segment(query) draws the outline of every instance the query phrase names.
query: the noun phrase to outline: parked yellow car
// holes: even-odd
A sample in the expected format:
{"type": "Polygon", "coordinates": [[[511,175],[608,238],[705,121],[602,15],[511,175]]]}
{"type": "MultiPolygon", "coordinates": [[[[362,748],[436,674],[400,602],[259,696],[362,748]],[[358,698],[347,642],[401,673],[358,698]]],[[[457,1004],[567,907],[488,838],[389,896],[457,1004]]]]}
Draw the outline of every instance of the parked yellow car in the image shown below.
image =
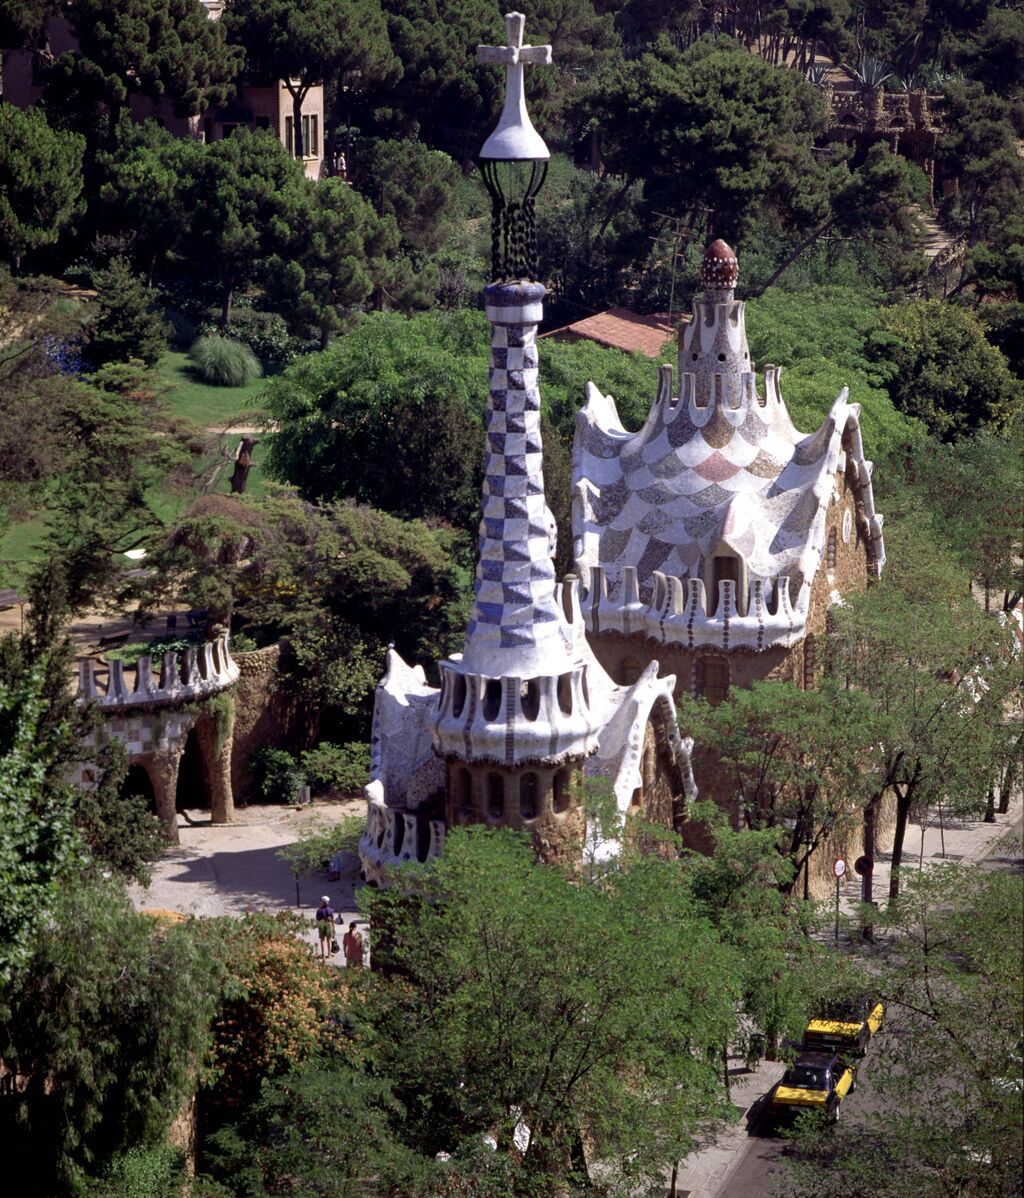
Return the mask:
{"type": "Polygon", "coordinates": [[[821,1017],[811,1020],[805,1032],[804,1047],[810,1051],[824,1051],[864,1055],[871,1037],[878,1031],[884,1019],[884,1005],[870,998],[852,1001],[829,1004],[821,1017]]]}
{"type": "Polygon", "coordinates": [[[841,1102],[856,1088],[855,1069],[832,1054],[817,1052],[803,1052],[769,1094],[767,1109],[768,1117],[775,1121],[797,1114],[804,1110],[820,1110],[832,1121],[838,1120],[841,1102]]]}

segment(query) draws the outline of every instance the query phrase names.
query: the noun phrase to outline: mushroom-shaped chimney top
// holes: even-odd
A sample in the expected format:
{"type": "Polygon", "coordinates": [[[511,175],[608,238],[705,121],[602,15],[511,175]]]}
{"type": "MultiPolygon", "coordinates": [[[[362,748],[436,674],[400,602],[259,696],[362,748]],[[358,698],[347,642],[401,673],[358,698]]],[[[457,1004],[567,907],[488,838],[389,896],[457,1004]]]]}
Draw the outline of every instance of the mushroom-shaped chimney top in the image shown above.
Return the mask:
{"type": "Polygon", "coordinates": [[[707,247],[700,267],[700,285],[705,289],[730,290],[735,287],[738,277],[738,260],[730,246],[723,239],[716,239],[707,247]]]}

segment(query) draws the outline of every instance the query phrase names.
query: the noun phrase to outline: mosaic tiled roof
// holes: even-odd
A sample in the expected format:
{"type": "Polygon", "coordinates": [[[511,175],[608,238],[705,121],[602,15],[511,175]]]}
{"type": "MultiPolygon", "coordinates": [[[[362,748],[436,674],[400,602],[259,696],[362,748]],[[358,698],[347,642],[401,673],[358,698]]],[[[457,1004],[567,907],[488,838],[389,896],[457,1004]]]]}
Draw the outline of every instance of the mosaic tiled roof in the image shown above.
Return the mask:
{"type": "MultiPolygon", "coordinates": [[[[743,560],[752,602],[755,584],[765,611],[738,613],[748,605],[729,581],[720,596],[712,596],[692,633],[698,642],[756,647],[800,638],[812,582],[822,558],[827,508],[836,490],[836,471],[846,471],[856,482],[870,561],[877,571],[884,560],[880,518],[873,509],[869,464],[862,455],[858,405],[849,402],[844,388],[821,427],[809,436],[794,428],[779,389],[779,370],[768,367],[760,394],[747,347],[743,307],[725,284],[735,281],[735,260],[725,243],[714,243],[706,260],[707,299],[694,302],[694,320],[685,331],[679,355],[680,395],[673,395],[672,367],[662,367],[658,393],[643,428],[631,433],[622,426],[613,400],[588,383],[586,404],[577,419],[573,475],[574,491],[573,524],[578,571],[602,590],[605,606],[626,602],[625,571],[636,570],[637,603],[670,600],[665,578],[679,579],[683,592],[699,580],[699,596],[710,581],[709,562],[720,553],[743,560]]],[[[591,586],[591,606],[600,600],[591,586]]]]}
{"type": "MultiPolygon", "coordinates": [[[[387,651],[387,673],[378,686],[375,698],[370,780],[365,789],[370,815],[360,851],[367,876],[380,881],[392,866],[416,859],[414,840],[416,808],[444,786],[444,762],[431,746],[437,706],[444,701],[440,691],[426,684],[422,667],[411,667],[393,650],[387,651]]],[[[620,816],[626,817],[635,790],[640,786],[644,737],[648,721],[660,718],[668,740],[679,790],[692,800],[696,795],[690,760],[692,741],[682,739],[675,721],[673,691],[675,676],[658,677],[658,664],[654,661],[634,684],[617,686],[594,656],[587,642],[575,583],[567,603],[573,611],[574,655],[577,671],[587,679],[588,706],[595,730],[594,752],[582,763],[585,777],[605,780],[610,786],[620,816]]],[[[599,859],[615,855],[621,846],[614,840],[603,842],[596,838],[592,843],[599,859]]],[[[431,821],[431,855],[440,850],[444,837],[443,823],[431,821]]],[[[503,716],[493,721],[494,745],[500,745],[507,726],[503,716]]]]}

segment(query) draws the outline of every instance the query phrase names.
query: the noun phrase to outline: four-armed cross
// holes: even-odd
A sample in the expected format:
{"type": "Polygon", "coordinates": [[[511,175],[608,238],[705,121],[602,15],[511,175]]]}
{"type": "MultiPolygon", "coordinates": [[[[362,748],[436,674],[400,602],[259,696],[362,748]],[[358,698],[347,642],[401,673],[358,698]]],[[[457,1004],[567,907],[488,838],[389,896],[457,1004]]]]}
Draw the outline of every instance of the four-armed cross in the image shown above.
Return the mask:
{"type": "Polygon", "coordinates": [[[526,46],[522,44],[525,16],[520,13],[510,13],[505,16],[508,44],[504,46],[477,46],[476,61],[482,64],[502,64],[506,66],[506,90],[503,110],[496,129],[481,151],[481,157],[496,159],[527,159],[548,158],[549,154],[542,140],[533,128],[526,110],[524,90],[523,68],[525,64],[550,64],[552,60],[552,46],[526,46]]]}

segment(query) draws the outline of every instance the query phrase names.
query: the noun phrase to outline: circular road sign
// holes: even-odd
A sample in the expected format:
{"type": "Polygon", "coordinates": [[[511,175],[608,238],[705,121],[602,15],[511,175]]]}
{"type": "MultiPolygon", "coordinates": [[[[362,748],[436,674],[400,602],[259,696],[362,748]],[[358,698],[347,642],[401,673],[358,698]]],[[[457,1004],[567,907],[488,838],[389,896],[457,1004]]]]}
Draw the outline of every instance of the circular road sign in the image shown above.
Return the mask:
{"type": "Polygon", "coordinates": [[[834,875],[837,879],[843,876],[846,870],[846,864],[844,858],[837,858],[834,863],[833,869],[834,875]]]}

